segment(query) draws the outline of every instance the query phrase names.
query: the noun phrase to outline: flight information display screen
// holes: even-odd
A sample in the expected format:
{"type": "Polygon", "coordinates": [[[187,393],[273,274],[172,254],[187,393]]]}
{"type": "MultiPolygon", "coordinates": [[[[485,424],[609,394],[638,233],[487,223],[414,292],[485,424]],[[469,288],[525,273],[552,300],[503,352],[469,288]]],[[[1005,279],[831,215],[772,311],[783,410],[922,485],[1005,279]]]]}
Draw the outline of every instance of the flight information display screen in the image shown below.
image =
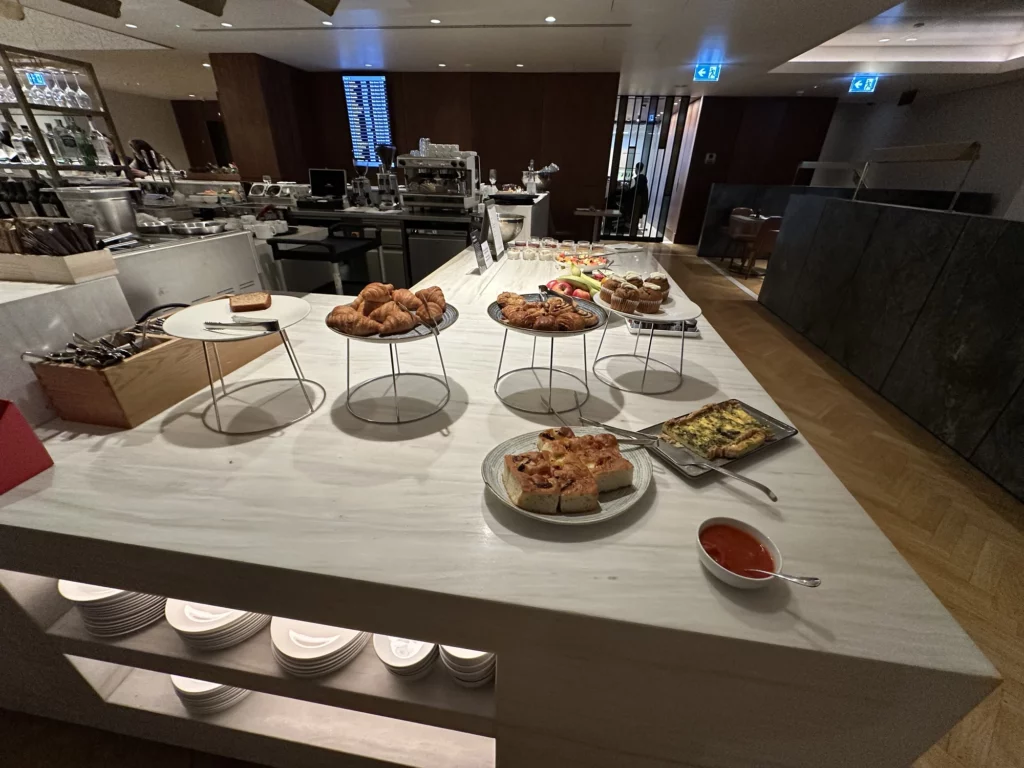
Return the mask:
{"type": "Polygon", "coordinates": [[[360,166],[376,166],[378,162],[376,147],[381,144],[392,145],[390,120],[386,89],[385,76],[353,76],[347,75],[343,78],[355,163],[360,166]]]}

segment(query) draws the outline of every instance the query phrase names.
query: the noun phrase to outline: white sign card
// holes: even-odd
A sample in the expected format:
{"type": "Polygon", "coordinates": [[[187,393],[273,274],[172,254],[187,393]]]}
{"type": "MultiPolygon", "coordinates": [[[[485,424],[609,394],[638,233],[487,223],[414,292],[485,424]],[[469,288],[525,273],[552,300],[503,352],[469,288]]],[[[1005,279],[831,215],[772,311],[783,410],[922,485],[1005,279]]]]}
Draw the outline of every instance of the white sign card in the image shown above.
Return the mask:
{"type": "Polygon", "coordinates": [[[489,245],[486,241],[480,243],[477,232],[473,231],[471,238],[479,271],[482,273],[493,264],[493,260],[489,245]]]}
{"type": "Polygon", "coordinates": [[[504,244],[500,232],[500,227],[499,216],[495,205],[487,205],[490,238],[494,245],[494,253],[496,257],[500,257],[504,252],[504,244]]]}

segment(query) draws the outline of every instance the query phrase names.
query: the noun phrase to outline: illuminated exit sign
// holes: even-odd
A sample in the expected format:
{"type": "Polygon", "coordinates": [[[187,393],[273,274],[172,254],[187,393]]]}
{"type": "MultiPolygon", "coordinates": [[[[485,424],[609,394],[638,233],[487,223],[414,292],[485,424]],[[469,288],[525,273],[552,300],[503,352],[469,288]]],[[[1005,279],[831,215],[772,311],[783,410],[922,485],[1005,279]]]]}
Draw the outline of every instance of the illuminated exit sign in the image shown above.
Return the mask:
{"type": "Polygon", "coordinates": [[[722,64],[710,64],[702,63],[696,65],[693,78],[694,82],[711,82],[718,81],[722,67],[722,64]]]}
{"type": "Polygon", "coordinates": [[[854,75],[849,88],[849,93],[870,93],[874,92],[880,78],[879,74],[871,73],[858,73],[854,75]]]}

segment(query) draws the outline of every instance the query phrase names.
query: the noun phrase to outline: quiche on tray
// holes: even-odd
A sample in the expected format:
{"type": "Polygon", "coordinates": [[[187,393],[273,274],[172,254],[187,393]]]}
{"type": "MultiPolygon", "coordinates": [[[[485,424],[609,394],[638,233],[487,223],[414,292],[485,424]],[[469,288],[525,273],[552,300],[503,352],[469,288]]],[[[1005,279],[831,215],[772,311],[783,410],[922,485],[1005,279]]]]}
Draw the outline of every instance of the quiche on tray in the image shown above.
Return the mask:
{"type": "Polygon", "coordinates": [[[708,404],[687,415],[667,420],[662,426],[660,437],[670,443],[691,451],[706,459],[726,458],[731,459],[739,458],[762,446],[772,438],[771,428],[754,417],[736,400],[728,400],[718,403],[708,404]]]}

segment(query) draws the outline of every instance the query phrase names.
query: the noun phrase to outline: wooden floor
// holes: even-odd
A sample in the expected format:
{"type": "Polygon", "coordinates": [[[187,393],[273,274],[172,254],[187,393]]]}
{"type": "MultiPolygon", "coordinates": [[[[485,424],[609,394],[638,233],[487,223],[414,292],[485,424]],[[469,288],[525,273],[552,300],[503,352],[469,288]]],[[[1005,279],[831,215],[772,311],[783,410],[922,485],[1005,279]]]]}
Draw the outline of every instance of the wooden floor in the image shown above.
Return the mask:
{"type": "MultiPolygon", "coordinates": [[[[751,371],[1006,678],[1002,686],[914,764],[916,768],[1024,768],[1024,507],[958,456],[810,344],[684,246],[658,247],[661,261],[751,371]]],[[[175,768],[241,768],[242,764],[84,728],[0,711],[0,765],[92,768],[141,765],[175,768]]],[[[742,282],[759,291],[760,278],[742,282]]]]}
{"type": "Polygon", "coordinates": [[[660,247],[658,258],[778,404],[1003,675],[1005,683],[914,764],[916,768],[1024,768],[1024,506],[706,264],[685,246],[660,247]]]}

